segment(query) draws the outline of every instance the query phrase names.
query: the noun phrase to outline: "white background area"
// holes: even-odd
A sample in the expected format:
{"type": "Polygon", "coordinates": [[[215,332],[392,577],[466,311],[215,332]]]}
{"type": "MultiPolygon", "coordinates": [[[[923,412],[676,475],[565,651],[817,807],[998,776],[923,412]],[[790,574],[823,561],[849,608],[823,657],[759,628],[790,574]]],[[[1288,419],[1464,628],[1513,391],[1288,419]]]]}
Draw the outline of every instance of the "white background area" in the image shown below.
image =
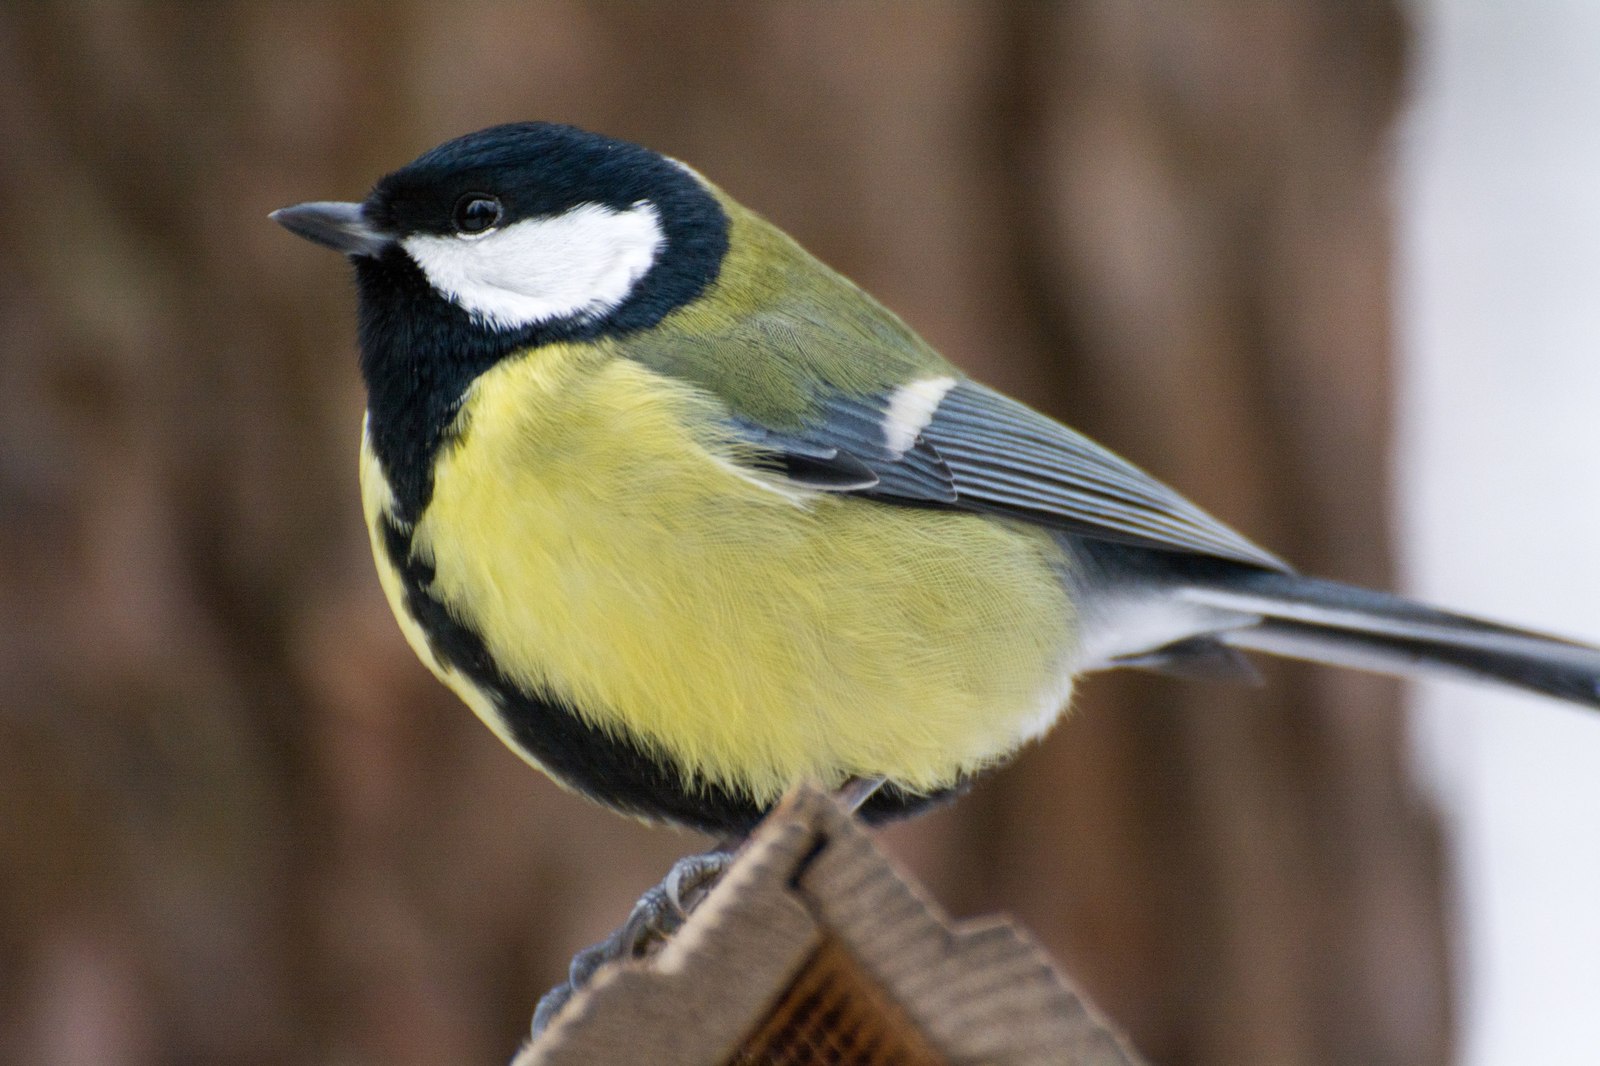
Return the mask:
{"type": "MultiPolygon", "coordinates": [[[[1396,487],[1404,574],[1409,591],[1439,603],[1600,643],[1600,0],[1427,0],[1412,6],[1416,33],[1410,111],[1397,131],[1400,390],[1396,487]]],[[[1541,699],[1441,683],[1418,687],[1415,754],[1418,772],[1438,794],[1452,836],[1458,920],[1461,1060],[1473,1066],[1600,1065],[1600,715],[1541,699]]]]}

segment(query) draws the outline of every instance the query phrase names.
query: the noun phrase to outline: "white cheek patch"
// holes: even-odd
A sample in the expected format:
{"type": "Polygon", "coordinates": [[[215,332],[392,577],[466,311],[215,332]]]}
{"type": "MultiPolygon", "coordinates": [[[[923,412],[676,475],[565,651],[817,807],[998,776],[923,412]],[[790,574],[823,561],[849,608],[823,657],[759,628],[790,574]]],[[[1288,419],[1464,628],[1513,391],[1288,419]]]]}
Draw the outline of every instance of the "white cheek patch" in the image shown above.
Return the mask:
{"type": "Polygon", "coordinates": [[[915,444],[917,438],[931,421],[940,403],[956,382],[956,378],[945,376],[918,380],[901,387],[891,394],[883,423],[886,445],[895,458],[899,458],[915,444]]]}
{"type": "Polygon", "coordinates": [[[597,317],[620,305],[655,262],[664,240],[656,208],[645,201],[621,211],[597,204],[584,204],[552,217],[522,220],[480,235],[414,235],[403,239],[401,244],[425,274],[433,287],[482,323],[505,331],[559,319],[597,317]]]}

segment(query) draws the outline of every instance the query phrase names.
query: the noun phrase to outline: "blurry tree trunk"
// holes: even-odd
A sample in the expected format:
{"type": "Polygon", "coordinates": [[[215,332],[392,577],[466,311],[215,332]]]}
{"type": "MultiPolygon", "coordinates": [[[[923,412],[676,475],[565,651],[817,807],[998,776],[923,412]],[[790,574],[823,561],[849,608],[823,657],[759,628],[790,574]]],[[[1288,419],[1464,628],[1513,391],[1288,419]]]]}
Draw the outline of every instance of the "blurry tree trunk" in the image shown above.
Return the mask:
{"type": "MultiPolygon", "coordinates": [[[[515,1047],[536,995],[694,840],[641,828],[558,792],[512,757],[411,660],[378,595],[356,506],[352,454],[360,412],[346,271],[268,225],[265,211],[302,198],[357,198],[375,176],[447,136],[508,118],[561,118],[681,155],[875,292],[960,364],[1095,435],[1308,571],[1383,584],[1390,243],[1384,140],[1399,84],[1403,33],[1394,2],[949,4],[622,4],[471,2],[467,4],[12,5],[0,11],[0,229],[0,676],[0,1062],[493,1061],[515,1047]]],[[[1274,666],[1262,691],[1118,676],[1084,682],[1075,718],[956,807],[887,836],[954,909],[1016,912],[1158,1064],[1444,1063],[1451,1047],[1437,828],[1406,780],[1395,686],[1350,674],[1274,666]]]]}
{"type": "MultiPolygon", "coordinates": [[[[1390,342],[1389,133],[1400,86],[1404,28],[1392,5],[1335,3],[1154,5],[1089,0],[1069,7],[1016,7],[997,117],[996,171],[1024,314],[1058,385],[1034,394],[1051,411],[1124,451],[1304,569],[1375,586],[1392,583],[1385,546],[1390,342]]],[[[1438,827],[1407,780],[1404,724],[1392,682],[1338,671],[1272,667],[1266,690],[1246,691],[1135,677],[1085,685],[1081,716],[1037,758],[998,782],[990,824],[973,838],[1031,858],[994,892],[1041,929],[1157,1062],[1445,1063],[1451,1051],[1438,827]]]]}

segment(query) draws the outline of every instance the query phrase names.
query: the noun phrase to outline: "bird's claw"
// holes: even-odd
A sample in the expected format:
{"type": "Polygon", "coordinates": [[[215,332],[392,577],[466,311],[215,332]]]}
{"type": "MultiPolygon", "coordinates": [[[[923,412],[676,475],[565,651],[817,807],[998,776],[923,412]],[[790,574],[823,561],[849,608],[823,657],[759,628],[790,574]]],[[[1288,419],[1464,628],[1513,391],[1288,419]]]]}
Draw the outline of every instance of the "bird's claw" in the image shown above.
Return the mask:
{"type": "Polygon", "coordinates": [[[622,925],[607,938],[576,953],[569,966],[568,979],[541,998],[533,1016],[532,1033],[537,1036],[577,991],[587,986],[601,967],[612,961],[643,958],[657,942],[663,942],[676,932],[731,863],[733,856],[730,852],[714,851],[683,857],[676,862],[661,883],[646,891],[639,899],[622,925]]]}
{"type": "Polygon", "coordinates": [[[659,888],[664,890],[668,901],[677,913],[678,925],[700,903],[731,863],[733,855],[726,851],[713,851],[684,857],[674,864],[659,888]]]}

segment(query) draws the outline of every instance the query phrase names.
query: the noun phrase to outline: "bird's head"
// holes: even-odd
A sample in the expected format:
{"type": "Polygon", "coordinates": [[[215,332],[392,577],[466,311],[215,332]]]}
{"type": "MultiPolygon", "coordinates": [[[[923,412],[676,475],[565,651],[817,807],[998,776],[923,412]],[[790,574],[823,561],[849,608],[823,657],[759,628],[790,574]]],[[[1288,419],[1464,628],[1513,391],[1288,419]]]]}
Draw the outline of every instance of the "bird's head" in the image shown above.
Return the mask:
{"type": "Polygon", "coordinates": [[[728,218],[708,185],[683,164],[639,146],[563,125],[532,122],[496,126],[449,141],[379,180],[361,203],[312,202],[274,212],[272,218],[302,237],[345,253],[356,265],[364,322],[399,316],[414,319],[425,301],[441,325],[520,346],[546,339],[566,339],[647,328],[697,296],[716,278],[728,247],[728,218]]]}

